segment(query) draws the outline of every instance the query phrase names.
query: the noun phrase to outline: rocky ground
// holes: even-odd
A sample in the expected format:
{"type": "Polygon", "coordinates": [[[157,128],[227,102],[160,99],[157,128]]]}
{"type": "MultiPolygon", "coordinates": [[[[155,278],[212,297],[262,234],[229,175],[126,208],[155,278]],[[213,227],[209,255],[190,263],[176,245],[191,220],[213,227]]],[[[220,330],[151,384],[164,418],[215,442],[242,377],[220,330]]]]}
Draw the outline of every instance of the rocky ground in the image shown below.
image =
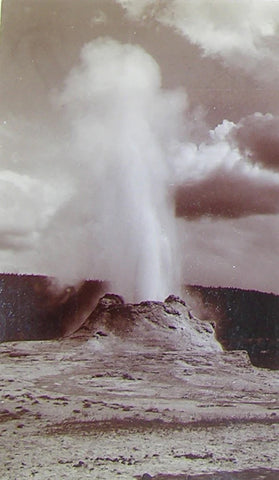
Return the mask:
{"type": "Polygon", "coordinates": [[[260,479],[275,480],[279,479],[279,372],[260,369],[251,366],[246,352],[223,352],[216,340],[215,347],[210,327],[197,323],[187,315],[185,306],[178,302],[171,302],[165,311],[165,304],[144,304],[135,311],[129,307],[134,323],[129,332],[119,334],[112,327],[109,312],[102,316],[100,312],[89,328],[75,337],[58,341],[46,341],[1,343],[0,348],[0,377],[1,395],[0,418],[0,476],[1,480],[44,479],[141,479],[207,479],[206,473],[214,473],[213,480],[256,480],[260,479]],[[166,312],[163,320],[158,321],[160,311],[166,312]],[[146,314],[150,307],[158,316],[146,314]],[[144,327],[141,332],[140,310],[144,327]],[[197,330],[201,334],[198,342],[197,330]]]}

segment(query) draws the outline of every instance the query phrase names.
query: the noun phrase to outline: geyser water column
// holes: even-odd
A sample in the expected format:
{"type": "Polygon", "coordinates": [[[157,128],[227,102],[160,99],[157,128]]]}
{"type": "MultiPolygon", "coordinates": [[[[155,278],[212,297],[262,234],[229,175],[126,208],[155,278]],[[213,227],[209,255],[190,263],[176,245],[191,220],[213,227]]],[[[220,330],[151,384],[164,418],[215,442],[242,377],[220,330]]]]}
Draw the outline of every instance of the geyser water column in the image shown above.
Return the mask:
{"type": "Polygon", "coordinates": [[[138,46],[120,43],[108,38],[100,38],[84,46],[82,50],[80,64],[74,68],[66,79],[65,86],[59,97],[59,104],[65,108],[72,139],[72,153],[80,164],[81,176],[86,175],[91,192],[86,200],[90,202],[91,249],[95,254],[93,270],[95,277],[108,279],[111,283],[113,291],[124,294],[128,300],[162,299],[171,292],[177,292],[179,284],[179,265],[176,246],[176,227],[173,201],[170,192],[172,180],[170,155],[173,142],[178,139],[173,135],[173,125],[181,125],[181,116],[185,103],[185,96],[180,93],[167,93],[161,90],[160,70],[154,59],[138,46]]]}
{"type": "Polygon", "coordinates": [[[63,284],[72,285],[85,279],[104,280],[111,283],[111,290],[124,296],[127,301],[162,299],[171,293],[179,293],[180,279],[179,267],[181,263],[176,242],[177,221],[171,192],[175,180],[172,166],[174,146],[181,141],[187,100],[184,92],[164,90],[161,86],[161,74],[157,62],[141,47],[102,36],[92,39],[100,27],[87,21],[90,15],[95,15],[94,2],[67,0],[70,8],[65,10],[65,2],[61,0],[39,2],[7,0],[3,2],[2,34],[0,50],[0,136],[0,192],[6,203],[0,203],[0,271],[41,274],[59,278],[63,284]]]}

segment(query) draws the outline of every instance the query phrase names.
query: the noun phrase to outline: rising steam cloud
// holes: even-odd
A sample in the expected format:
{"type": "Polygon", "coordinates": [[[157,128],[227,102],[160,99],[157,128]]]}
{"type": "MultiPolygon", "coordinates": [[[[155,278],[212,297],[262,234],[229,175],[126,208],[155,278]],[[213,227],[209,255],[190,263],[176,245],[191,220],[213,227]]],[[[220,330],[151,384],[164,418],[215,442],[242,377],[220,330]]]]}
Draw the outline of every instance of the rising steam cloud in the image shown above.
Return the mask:
{"type": "Polygon", "coordinates": [[[172,174],[170,159],[172,143],[179,133],[180,118],[186,102],[185,94],[177,93],[167,93],[161,90],[161,79],[158,64],[138,46],[123,45],[109,39],[101,39],[83,47],[80,65],[71,72],[59,100],[66,109],[72,141],[72,153],[80,167],[82,182],[78,185],[80,196],[79,204],[89,232],[88,247],[92,257],[89,261],[91,268],[86,274],[109,279],[116,291],[124,291],[129,298],[161,298],[178,285],[174,209],[168,190],[172,174]]]}
{"type": "Polygon", "coordinates": [[[56,120],[36,123],[6,116],[1,125],[2,150],[0,179],[1,191],[0,229],[1,237],[0,261],[3,270],[49,274],[68,284],[88,278],[110,281],[113,292],[124,294],[127,300],[162,299],[171,292],[179,293],[180,283],[185,280],[185,272],[180,271],[181,260],[185,254],[184,229],[180,225],[204,217],[223,219],[279,213],[279,173],[268,168],[276,163],[271,154],[265,161],[261,152],[262,141],[253,136],[251,124],[255,124],[265,138],[276,119],[250,117],[237,124],[225,121],[207,134],[200,145],[196,144],[190,127],[191,119],[185,90],[162,90],[160,68],[152,56],[139,46],[121,43],[109,38],[100,38],[83,46],[79,62],[71,71],[59,91],[52,92],[51,101],[56,120]]]}
{"type": "MultiPolygon", "coordinates": [[[[15,193],[10,193],[10,205],[14,205],[20,196],[17,178],[22,182],[23,196],[18,207],[28,212],[19,236],[17,219],[19,212],[10,211],[10,248],[17,238],[18,249],[25,250],[25,265],[28,258],[28,248],[41,253],[32,257],[31,262],[37,264],[37,269],[56,276],[65,282],[71,283],[86,278],[96,278],[110,281],[114,291],[124,293],[129,300],[136,300],[146,298],[160,299],[179,287],[178,251],[176,244],[175,207],[170,191],[172,181],[171,152],[174,141],[178,142],[181,132],[182,114],[186,106],[186,94],[179,92],[166,92],[161,89],[161,79],[159,67],[152,57],[138,46],[124,45],[110,39],[100,39],[83,47],[79,65],[71,71],[61,92],[52,97],[52,102],[63,125],[59,141],[53,132],[40,132],[41,144],[32,146],[30,140],[36,132],[32,126],[27,136],[18,133],[18,145],[22,156],[14,168],[25,173],[10,173],[15,193]],[[51,181],[56,195],[51,191],[51,181]],[[52,141],[55,147],[50,148],[52,141]]],[[[6,137],[6,151],[12,150],[11,139],[14,135],[9,135],[9,125],[5,125],[3,133],[6,137]]],[[[2,233],[6,228],[2,220],[2,233]]]]}

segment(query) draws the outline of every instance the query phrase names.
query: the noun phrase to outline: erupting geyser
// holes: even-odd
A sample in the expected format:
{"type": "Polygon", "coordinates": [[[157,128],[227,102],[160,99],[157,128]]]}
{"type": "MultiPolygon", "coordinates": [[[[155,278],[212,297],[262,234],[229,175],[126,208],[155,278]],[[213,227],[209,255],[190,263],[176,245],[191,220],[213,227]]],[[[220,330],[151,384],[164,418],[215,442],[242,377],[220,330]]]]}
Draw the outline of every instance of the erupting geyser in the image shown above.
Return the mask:
{"type": "Polygon", "coordinates": [[[179,295],[181,286],[188,284],[225,285],[278,293],[278,222],[279,204],[278,129],[279,121],[275,82],[270,90],[261,73],[256,72],[254,62],[265,57],[275,73],[278,58],[275,24],[269,19],[278,18],[263,4],[263,16],[252,1],[243,7],[254,26],[244,22],[238,5],[231,4],[232,16],[219,3],[211,8],[192,9],[191,2],[161,2],[108,1],[104,2],[70,0],[66,11],[64,0],[40,2],[10,0],[4,3],[0,50],[0,272],[38,274],[59,279],[63,286],[77,285],[87,279],[110,282],[110,291],[122,295],[129,303],[144,300],[162,300],[172,293],[179,295]],[[219,28],[227,42],[220,42],[219,28]],[[245,102],[239,95],[245,88],[245,102]],[[272,37],[267,45],[266,33],[272,37]],[[260,265],[254,258],[264,259],[260,265]],[[258,83],[252,81],[254,73],[258,83]]]}
{"type": "Polygon", "coordinates": [[[80,164],[80,170],[85,169],[89,180],[82,188],[87,190],[86,199],[90,216],[91,248],[94,263],[91,274],[96,278],[110,280],[114,292],[121,293],[131,301],[146,299],[163,299],[170,292],[177,292],[179,284],[178,260],[177,256],[174,206],[170,191],[172,176],[170,157],[174,140],[178,140],[181,113],[185,105],[185,95],[177,92],[167,93],[161,89],[161,78],[158,65],[153,58],[138,46],[122,44],[106,38],[85,45],[82,52],[80,65],[72,70],[66,81],[65,87],[59,98],[60,103],[66,108],[72,139],[72,153],[80,164]]]}

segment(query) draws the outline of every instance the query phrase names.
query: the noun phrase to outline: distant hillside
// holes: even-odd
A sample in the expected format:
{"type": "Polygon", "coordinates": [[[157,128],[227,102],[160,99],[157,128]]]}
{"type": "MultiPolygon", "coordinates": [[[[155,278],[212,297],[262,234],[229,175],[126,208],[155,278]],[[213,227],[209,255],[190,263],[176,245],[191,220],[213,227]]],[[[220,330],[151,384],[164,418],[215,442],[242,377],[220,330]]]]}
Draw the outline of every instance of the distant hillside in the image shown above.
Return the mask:
{"type": "Polygon", "coordinates": [[[216,322],[216,336],[226,350],[240,349],[247,350],[251,360],[254,365],[270,368],[279,369],[279,296],[269,293],[231,288],[216,288],[197,286],[187,286],[186,289],[189,295],[194,297],[200,304],[201,308],[207,312],[207,316],[216,322]]]}
{"type": "Polygon", "coordinates": [[[104,290],[104,283],[97,281],[85,281],[75,287],[58,288],[49,277],[34,275],[0,274],[0,341],[52,339],[60,337],[75,330],[83,323],[94,308],[100,296],[104,290]]]}

